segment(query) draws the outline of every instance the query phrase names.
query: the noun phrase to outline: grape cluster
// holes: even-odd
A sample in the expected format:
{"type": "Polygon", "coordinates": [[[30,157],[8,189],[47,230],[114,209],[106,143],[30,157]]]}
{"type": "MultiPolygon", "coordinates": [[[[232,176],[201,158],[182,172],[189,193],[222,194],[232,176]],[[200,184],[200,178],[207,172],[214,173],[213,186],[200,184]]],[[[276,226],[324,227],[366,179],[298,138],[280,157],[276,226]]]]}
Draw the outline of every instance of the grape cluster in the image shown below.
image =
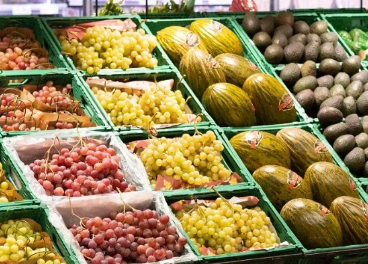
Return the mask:
{"type": "Polygon", "coordinates": [[[198,250],[202,253],[202,246],[208,247],[214,249],[217,254],[240,252],[250,248],[266,248],[278,245],[276,234],[271,232],[268,226],[270,223],[270,219],[260,207],[256,207],[253,209],[247,209],[238,204],[232,204],[224,198],[218,198],[208,207],[198,204],[196,209],[188,212],[178,211],[177,216],[188,235],[196,246],[198,250]]]}
{"type": "Polygon", "coordinates": [[[44,55],[37,54],[37,50],[43,49],[38,41],[28,37],[18,32],[13,31],[13,32],[2,37],[0,37],[0,70],[25,70],[40,69],[53,68],[49,61],[48,57],[42,56],[44,55]]]}
{"type": "Polygon", "coordinates": [[[93,92],[103,108],[108,114],[112,122],[115,126],[130,125],[139,126],[148,129],[151,122],[158,124],[183,123],[187,123],[187,117],[184,110],[185,106],[185,101],[180,90],[173,91],[166,87],[158,85],[156,87],[152,87],[141,94],[137,92],[130,94],[117,89],[114,91],[105,91],[96,87],[92,87],[93,92]]]}
{"type": "Polygon", "coordinates": [[[21,131],[38,130],[40,129],[34,126],[34,125],[38,124],[42,117],[42,112],[38,111],[34,109],[33,110],[27,109],[22,110],[16,109],[18,110],[13,110],[5,112],[3,112],[0,116],[0,121],[2,125],[2,127],[1,127],[3,131],[21,131]],[[26,122],[30,122],[31,127],[27,126],[26,122]]]}
{"type": "Polygon", "coordinates": [[[124,213],[120,212],[111,213],[110,218],[101,219],[100,217],[88,218],[83,218],[83,224],[85,228],[74,225],[69,229],[76,239],[81,247],[81,252],[90,263],[95,264],[105,263],[109,264],[138,263],[154,262],[172,258],[181,255],[187,242],[185,238],[179,237],[175,226],[169,224],[169,215],[163,215],[159,216],[157,212],[153,210],[147,209],[143,211],[139,210],[129,211],[124,213]]]}
{"type": "Polygon", "coordinates": [[[72,90],[72,85],[68,84],[59,91],[53,86],[53,82],[49,81],[41,89],[32,93],[36,100],[37,100],[45,104],[50,107],[53,106],[58,108],[59,109],[65,109],[71,107],[73,104],[73,99],[69,96],[72,90]]]}
{"type": "Polygon", "coordinates": [[[221,152],[224,148],[222,142],[216,139],[215,135],[212,131],[208,131],[204,134],[196,134],[192,136],[185,134],[178,138],[166,138],[164,137],[151,139],[149,145],[138,155],[144,165],[152,184],[155,185],[157,176],[159,175],[172,177],[177,180],[181,180],[186,183],[197,186],[204,185],[212,181],[220,180],[225,181],[230,177],[231,173],[221,162],[222,158],[221,152]]]}
{"type": "Polygon", "coordinates": [[[65,264],[65,262],[59,260],[54,252],[50,252],[48,248],[44,247],[44,239],[43,235],[32,228],[29,223],[24,220],[9,220],[0,224],[0,238],[2,242],[0,246],[0,262],[5,263],[9,262],[14,263],[25,262],[31,260],[37,260],[36,264],[65,264]],[[46,258],[50,260],[45,260],[46,258]]]}
{"type": "Polygon", "coordinates": [[[127,69],[131,67],[156,67],[159,61],[151,55],[157,44],[156,36],[147,35],[143,29],[139,29],[135,31],[130,30],[122,32],[100,26],[95,26],[87,29],[86,32],[80,41],[76,39],[67,39],[66,31],[58,36],[59,40],[61,44],[63,52],[67,53],[72,59],[75,66],[79,69],[85,70],[89,74],[97,73],[101,69],[105,68],[114,69],[127,69]]]}
{"type": "Polygon", "coordinates": [[[45,190],[47,195],[64,196],[71,196],[75,197],[113,192],[119,189],[122,193],[136,190],[136,185],[130,185],[125,181],[123,173],[119,168],[119,158],[116,154],[115,149],[104,145],[97,145],[94,143],[89,143],[80,148],[76,147],[70,150],[66,148],[61,149],[59,154],[54,154],[50,160],[46,159],[38,159],[29,165],[30,169],[34,172],[35,177],[45,190]]]}

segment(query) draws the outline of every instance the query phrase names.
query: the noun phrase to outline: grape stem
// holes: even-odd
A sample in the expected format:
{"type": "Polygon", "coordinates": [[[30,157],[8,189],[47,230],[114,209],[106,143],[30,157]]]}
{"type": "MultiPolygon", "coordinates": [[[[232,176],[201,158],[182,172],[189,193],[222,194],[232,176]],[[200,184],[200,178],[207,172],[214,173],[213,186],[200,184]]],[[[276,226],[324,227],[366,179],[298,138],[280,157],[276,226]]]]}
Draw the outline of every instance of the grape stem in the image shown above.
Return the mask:
{"type": "Polygon", "coordinates": [[[198,113],[200,114],[197,114],[194,120],[194,123],[193,124],[195,132],[194,135],[202,135],[202,134],[197,128],[197,122],[198,118],[202,116],[202,113],[198,113]]]}
{"type": "Polygon", "coordinates": [[[74,208],[73,208],[70,195],[68,197],[71,213],[72,215],[78,218],[80,222],[79,223],[79,224],[81,227],[86,229],[86,227],[83,222],[84,219],[89,219],[89,217],[81,217],[74,213],[74,208]]]}
{"type": "Polygon", "coordinates": [[[231,210],[235,210],[234,209],[230,202],[217,191],[214,186],[211,186],[210,189],[214,191],[225,203],[231,210]]]}
{"type": "MultiPolygon", "coordinates": [[[[52,147],[56,147],[55,148],[58,152],[60,155],[60,151],[57,149],[55,143],[57,139],[60,145],[60,140],[58,136],[56,134],[53,141],[53,142],[49,148],[46,152],[45,155],[46,155],[45,166],[45,174],[47,174],[48,167],[49,163],[50,154],[52,147]]],[[[50,167],[50,168],[53,173],[52,168],[52,167],[50,167]]]]}
{"type": "Polygon", "coordinates": [[[122,194],[122,193],[118,187],[117,190],[119,192],[120,198],[122,202],[123,206],[123,211],[124,215],[126,211],[126,206],[127,206],[134,212],[136,209],[124,201],[122,194]]]}
{"type": "Polygon", "coordinates": [[[11,199],[9,195],[4,191],[0,189],[0,196],[3,197],[5,196],[8,200],[9,201],[11,201],[11,199]]]}

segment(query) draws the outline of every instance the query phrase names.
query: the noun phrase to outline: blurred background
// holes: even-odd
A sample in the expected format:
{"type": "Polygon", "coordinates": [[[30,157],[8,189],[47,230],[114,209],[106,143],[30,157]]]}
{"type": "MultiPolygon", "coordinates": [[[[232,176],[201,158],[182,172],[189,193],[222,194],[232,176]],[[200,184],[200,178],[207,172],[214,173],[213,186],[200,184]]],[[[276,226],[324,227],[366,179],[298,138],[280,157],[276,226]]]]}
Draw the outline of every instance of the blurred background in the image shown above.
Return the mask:
{"type": "MultiPolygon", "coordinates": [[[[66,17],[81,16],[84,14],[83,9],[83,1],[92,1],[93,10],[96,1],[99,8],[105,4],[105,0],[4,0],[0,0],[0,15],[30,15],[59,16],[66,17]]],[[[259,11],[266,11],[292,9],[339,8],[360,8],[362,2],[362,7],[368,7],[368,0],[361,1],[359,0],[276,0],[255,0],[259,11]]],[[[196,0],[195,7],[195,11],[200,12],[215,12],[228,11],[232,0],[196,0]]],[[[125,0],[123,6],[124,9],[128,14],[133,7],[138,13],[144,11],[145,9],[146,0],[125,0]]],[[[169,0],[148,0],[148,4],[152,5],[165,3],[169,0]]],[[[180,0],[176,0],[179,4],[180,0]]]]}

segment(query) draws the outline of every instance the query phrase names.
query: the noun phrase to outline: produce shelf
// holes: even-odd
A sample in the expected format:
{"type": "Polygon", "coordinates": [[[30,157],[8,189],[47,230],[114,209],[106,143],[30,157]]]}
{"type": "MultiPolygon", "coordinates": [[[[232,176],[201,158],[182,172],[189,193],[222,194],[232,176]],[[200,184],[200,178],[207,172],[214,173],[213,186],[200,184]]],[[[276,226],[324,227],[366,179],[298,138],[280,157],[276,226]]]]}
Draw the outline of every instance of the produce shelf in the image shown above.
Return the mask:
{"type": "MultiPolygon", "coordinates": [[[[333,14],[327,13],[329,14],[321,14],[321,17],[328,22],[329,29],[332,31],[337,33],[342,30],[349,32],[351,29],[358,28],[364,31],[368,31],[368,25],[367,21],[368,16],[367,13],[357,14],[333,14]]],[[[355,54],[345,41],[344,42],[340,36],[339,35],[339,39],[341,39],[341,44],[347,52],[349,57],[355,54]]],[[[368,70],[368,61],[363,59],[362,64],[363,68],[368,70]]]]}
{"type": "MultiPolygon", "coordinates": [[[[25,86],[31,87],[30,90],[37,86],[37,90],[41,89],[49,81],[53,81],[53,86],[62,87],[68,84],[72,84],[72,89],[71,91],[74,98],[79,101],[80,108],[83,110],[84,114],[90,117],[91,121],[95,123],[95,127],[84,128],[82,123],[78,129],[84,130],[85,129],[101,131],[107,131],[112,129],[102,115],[97,111],[94,102],[89,99],[85,94],[83,86],[76,73],[72,72],[62,72],[60,73],[36,74],[38,73],[19,75],[16,77],[4,77],[0,78],[0,87],[8,87],[9,89],[5,88],[4,93],[12,93],[12,91],[17,91],[21,92],[25,86]]],[[[19,131],[4,131],[0,129],[1,133],[4,137],[21,135],[33,133],[41,133],[45,130],[19,131]]],[[[23,101],[26,102],[28,97],[24,97],[23,101]]],[[[37,108],[33,102],[33,107],[37,108]]]]}
{"type": "MultiPolygon", "coordinates": [[[[32,30],[34,34],[36,39],[40,42],[42,48],[46,49],[48,52],[49,61],[56,68],[45,69],[23,70],[8,70],[4,71],[0,70],[0,77],[23,75],[29,73],[34,74],[57,73],[69,69],[69,66],[60,53],[56,48],[55,43],[49,36],[46,29],[41,20],[41,19],[35,16],[0,16],[0,30],[8,27],[23,28],[28,28],[32,30]]],[[[13,32],[16,34],[17,30],[13,32]]]]}
{"type": "Polygon", "coordinates": [[[26,207],[19,206],[15,206],[11,208],[5,207],[0,207],[0,223],[4,222],[11,219],[15,220],[18,219],[28,218],[33,220],[42,227],[42,231],[48,234],[53,244],[55,251],[61,255],[67,264],[77,264],[78,262],[73,253],[68,243],[64,239],[59,232],[52,223],[55,219],[50,219],[50,213],[48,209],[45,205],[30,205],[26,207]]]}
{"type": "MultiPolygon", "coordinates": [[[[95,22],[99,21],[106,20],[118,19],[123,21],[129,18],[137,25],[137,28],[143,28],[147,35],[152,35],[149,29],[145,24],[143,20],[141,20],[139,16],[135,15],[120,15],[122,16],[90,17],[86,17],[60,18],[42,18],[43,25],[44,25],[47,31],[48,36],[52,39],[59,53],[62,51],[62,47],[55,34],[53,30],[60,29],[71,26],[75,26],[78,27],[78,24],[85,23],[95,22]]],[[[162,69],[169,69],[173,68],[173,64],[167,55],[158,43],[152,54],[158,61],[158,66],[154,68],[146,68],[142,67],[138,68],[130,68],[126,70],[118,69],[101,69],[97,74],[105,74],[118,73],[123,74],[133,72],[141,72],[156,71],[162,69]]],[[[77,70],[73,62],[69,56],[63,55],[64,59],[68,64],[69,68],[73,70],[77,70]]]]}
{"type": "MultiPolygon", "coordinates": [[[[173,91],[180,90],[188,108],[187,111],[191,112],[193,115],[197,115],[201,114],[201,122],[196,123],[197,126],[209,126],[215,123],[211,117],[206,111],[199,100],[190,88],[182,76],[176,70],[163,70],[163,71],[140,73],[133,73],[122,75],[118,74],[110,75],[98,75],[99,78],[109,80],[122,82],[137,81],[146,81],[155,82],[155,78],[157,82],[170,79],[174,79],[173,91]]],[[[125,126],[115,126],[112,122],[109,114],[105,111],[87,83],[86,81],[88,77],[87,75],[82,75],[79,80],[83,85],[83,89],[91,102],[96,106],[96,110],[108,124],[111,127],[117,132],[126,131],[141,131],[142,127],[133,126],[129,125],[125,126]]],[[[189,123],[175,124],[170,125],[170,127],[179,129],[189,127],[193,127],[193,122],[189,123]]],[[[155,128],[160,130],[165,128],[155,127],[155,128]]],[[[162,126],[165,127],[166,123],[162,126]]]]}
{"type": "MultiPolygon", "coordinates": [[[[202,256],[204,263],[235,263],[260,263],[264,264],[269,263],[297,263],[302,259],[301,249],[301,245],[299,241],[291,231],[261,189],[257,187],[240,184],[230,188],[227,186],[219,186],[215,188],[221,195],[227,199],[233,197],[254,196],[258,198],[259,200],[258,206],[270,217],[272,223],[279,237],[281,242],[287,241],[290,245],[283,247],[278,247],[265,250],[255,250],[236,253],[230,253],[218,255],[212,255],[202,256]]],[[[186,194],[165,193],[166,200],[169,205],[180,200],[193,200],[193,195],[186,194]]],[[[214,191],[208,190],[207,192],[199,193],[194,195],[196,199],[213,200],[219,197],[214,191]]],[[[191,241],[194,252],[199,256],[201,255],[191,241]]],[[[190,239],[187,233],[186,234],[188,242],[190,239]]]]}
{"type": "MultiPolygon", "coordinates": [[[[2,162],[9,160],[16,171],[17,171],[16,186],[22,186],[18,188],[26,188],[31,192],[33,196],[46,203],[51,202],[54,200],[68,199],[66,194],[61,197],[56,195],[48,196],[43,186],[39,183],[29,165],[37,159],[49,159],[50,161],[53,154],[58,154],[62,148],[72,149],[75,147],[92,142],[98,145],[104,144],[108,147],[114,148],[116,155],[119,159],[119,168],[123,174],[123,181],[136,186],[136,190],[150,190],[150,186],[143,166],[138,158],[131,154],[122,142],[119,137],[112,132],[105,132],[85,130],[77,131],[74,130],[70,131],[64,130],[59,132],[47,131],[37,134],[31,134],[4,138],[2,145],[2,153],[1,158],[2,162]],[[33,152],[29,154],[29,148],[24,147],[29,146],[33,148],[33,152]]],[[[63,186],[64,190],[67,187],[63,186]]]]}
{"type": "MultiPolygon", "coordinates": [[[[187,128],[166,129],[158,130],[154,138],[159,138],[163,137],[170,138],[180,137],[184,134],[194,135],[196,133],[200,133],[204,134],[208,131],[212,131],[215,135],[217,140],[221,140],[225,149],[221,153],[223,158],[221,162],[225,165],[225,167],[236,173],[240,176],[242,180],[244,185],[248,185],[252,186],[256,184],[249,172],[238,157],[225,143],[222,138],[220,133],[215,128],[207,127],[199,127],[195,128],[185,127],[187,128]]],[[[129,144],[130,142],[142,140],[146,140],[150,138],[146,131],[138,132],[129,132],[125,131],[118,134],[121,139],[125,144],[129,144]]],[[[195,195],[208,192],[209,188],[202,187],[202,188],[181,189],[165,190],[162,191],[167,195],[175,196],[178,195],[195,195]]],[[[227,185],[230,189],[235,187],[240,184],[233,184],[231,185],[227,185]]],[[[152,184],[150,188],[153,188],[152,184]]]]}

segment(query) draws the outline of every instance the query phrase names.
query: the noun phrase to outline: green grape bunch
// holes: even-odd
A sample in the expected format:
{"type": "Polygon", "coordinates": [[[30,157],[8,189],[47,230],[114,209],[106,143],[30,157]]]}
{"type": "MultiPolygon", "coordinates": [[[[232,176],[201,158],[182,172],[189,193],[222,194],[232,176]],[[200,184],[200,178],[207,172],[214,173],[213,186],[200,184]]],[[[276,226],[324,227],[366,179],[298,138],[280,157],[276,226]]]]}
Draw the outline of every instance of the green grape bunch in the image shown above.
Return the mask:
{"type": "Polygon", "coordinates": [[[170,13],[185,12],[189,13],[194,11],[194,2],[196,1],[190,0],[183,0],[178,4],[173,0],[171,0],[165,4],[158,5],[158,1],[154,6],[149,9],[148,8],[148,13],[170,13]]]}
{"type": "Polygon", "coordinates": [[[102,7],[99,11],[98,16],[110,16],[123,14],[124,12],[121,6],[122,5],[124,1],[120,1],[116,3],[114,3],[114,0],[107,0],[105,3],[104,7],[102,7]]]}

